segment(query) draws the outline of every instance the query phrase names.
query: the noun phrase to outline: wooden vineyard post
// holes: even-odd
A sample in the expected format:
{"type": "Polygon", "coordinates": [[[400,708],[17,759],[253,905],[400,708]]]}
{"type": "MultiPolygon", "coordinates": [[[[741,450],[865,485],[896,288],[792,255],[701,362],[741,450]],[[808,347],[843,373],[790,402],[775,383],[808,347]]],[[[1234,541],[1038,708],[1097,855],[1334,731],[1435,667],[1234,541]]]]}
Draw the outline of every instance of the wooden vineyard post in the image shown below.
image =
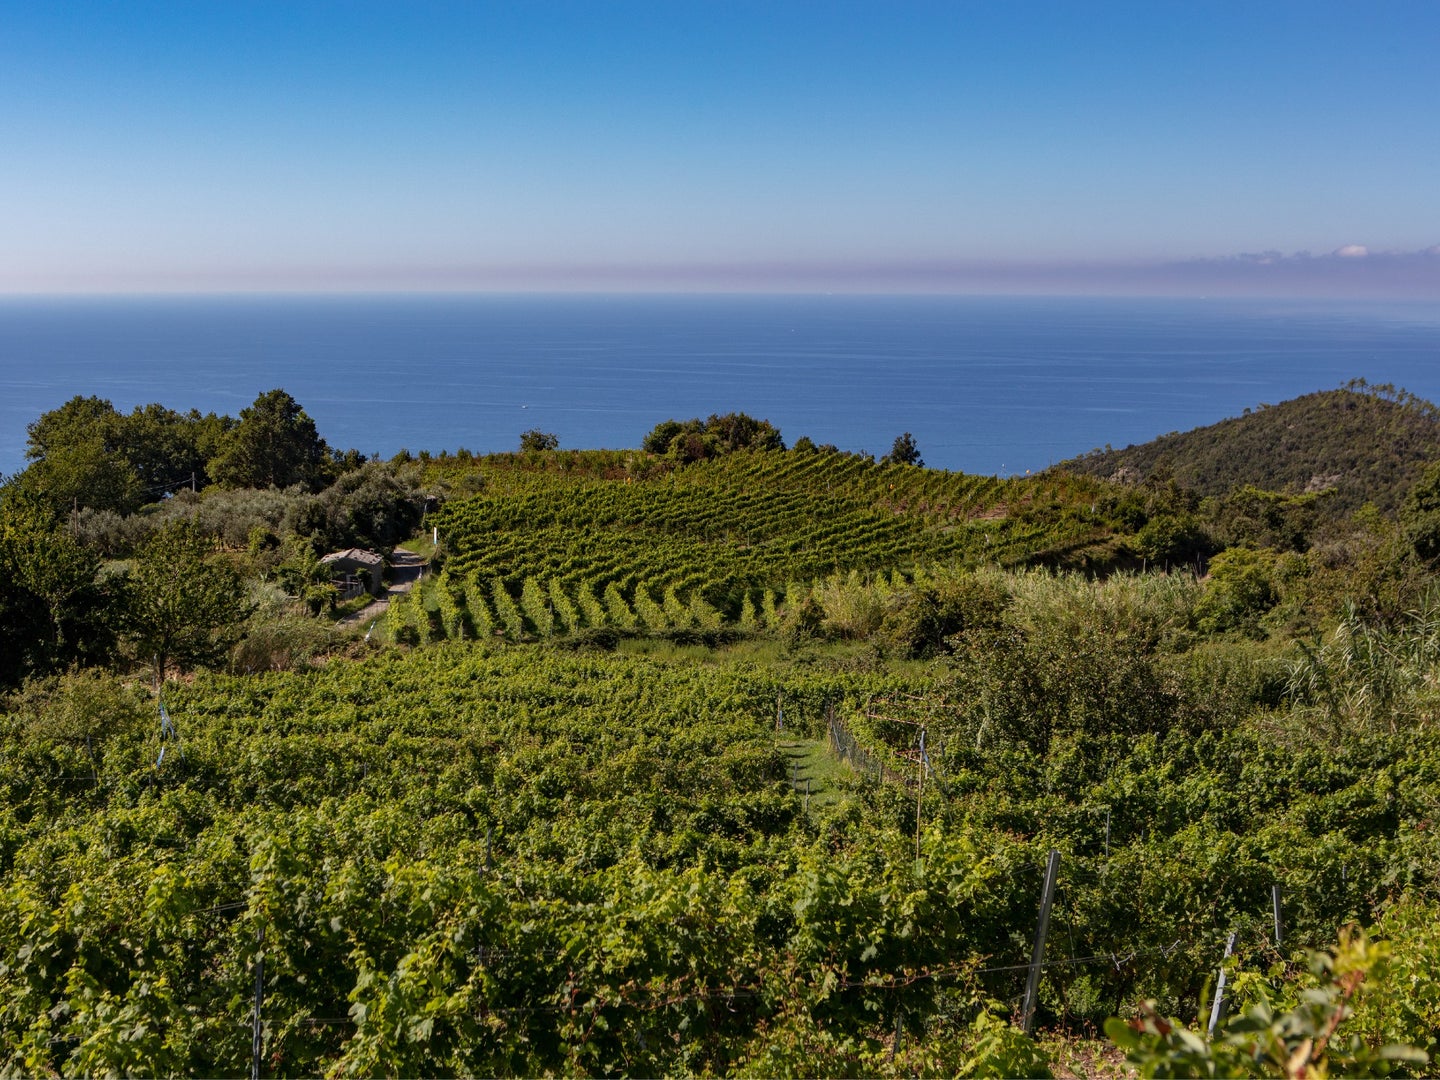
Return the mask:
{"type": "Polygon", "coordinates": [[[257,930],[256,940],[257,948],[255,964],[255,991],[252,1022],[252,1049],[251,1080],[260,1080],[263,1046],[263,1031],[262,1016],[264,985],[264,962],[263,945],[264,935],[263,926],[257,930]]]}
{"type": "Polygon", "coordinates": [[[1052,849],[1049,854],[1040,906],[1039,918],[1022,1010],[1022,1027],[1026,1034],[1033,1034],[1037,1004],[1039,983],[1044,963],[1044,953],[1050,914],[1061,858],[1060,851],[1052,849]]]}
{"type": "MultiPolygon", "coordinates": [[[[1212,1039],[1221,1016],[1224,1003],[1224,996],[1227,983],[1228,973],[1222,959],[1222,964],[1217,981],[1208,1025],[1207,1034],[1212,1039]]],[[[1237,932],[1231,931],[1224,950],[1224,959],[1228,959],[1233,953],[1237,938],[1237,932]]]]}
{"type": "Polygon", "coordinates": [[[1272,900],[1274,927],[1274,935],[1275,945],[1277,949],[1283,945],[1284,937],[1284,929],[1281,885],[1277,884],[1272,885],[1272,900]]]}

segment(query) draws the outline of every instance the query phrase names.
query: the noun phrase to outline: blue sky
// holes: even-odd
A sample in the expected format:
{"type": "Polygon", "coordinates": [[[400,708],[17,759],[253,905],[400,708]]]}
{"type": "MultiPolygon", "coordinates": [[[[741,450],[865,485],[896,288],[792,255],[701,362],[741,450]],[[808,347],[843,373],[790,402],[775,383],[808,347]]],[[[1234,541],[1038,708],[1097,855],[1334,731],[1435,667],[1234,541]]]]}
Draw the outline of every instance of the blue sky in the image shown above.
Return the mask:
{"type": "Polygon", "coordinates": [[[245,3],[0,3],[0,292],[469,289],[1260,292],[1440,297],[1439,3],[1412,3],[917,3],[784,2],[245,3]]]}

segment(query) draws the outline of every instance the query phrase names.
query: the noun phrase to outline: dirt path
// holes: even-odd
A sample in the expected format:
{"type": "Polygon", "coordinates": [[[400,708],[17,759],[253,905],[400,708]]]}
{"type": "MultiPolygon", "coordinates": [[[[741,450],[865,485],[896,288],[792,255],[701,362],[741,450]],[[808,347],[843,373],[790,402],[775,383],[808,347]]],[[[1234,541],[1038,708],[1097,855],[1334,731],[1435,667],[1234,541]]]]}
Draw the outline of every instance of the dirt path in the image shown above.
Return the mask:
{"type": "Polygon", "coordinates": [[[422,576],[425,564],[421,556],[397,547],[391,557],[391,583],[384,597],[376,600],[359,611],[338,621],[336,626],[347,627],[368,623],[381,617],[387,609],[390,599],[407,593],[422,576]]]}

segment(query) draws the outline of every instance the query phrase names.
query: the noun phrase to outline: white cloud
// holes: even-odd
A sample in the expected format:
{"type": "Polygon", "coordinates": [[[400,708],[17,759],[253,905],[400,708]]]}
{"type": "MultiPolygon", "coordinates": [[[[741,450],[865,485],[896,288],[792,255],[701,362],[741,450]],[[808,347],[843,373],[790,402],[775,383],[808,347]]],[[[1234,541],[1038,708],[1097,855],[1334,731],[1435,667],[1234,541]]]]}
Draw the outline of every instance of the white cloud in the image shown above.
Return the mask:
{"type": "Polygon", "coordinates": [[[1363,245],[1352,244],[1340,247],[1333,254],[1338,257],[1345,258],[1362,258],[1368,256],[1369,253],[1368,248],[1363,245]]]}

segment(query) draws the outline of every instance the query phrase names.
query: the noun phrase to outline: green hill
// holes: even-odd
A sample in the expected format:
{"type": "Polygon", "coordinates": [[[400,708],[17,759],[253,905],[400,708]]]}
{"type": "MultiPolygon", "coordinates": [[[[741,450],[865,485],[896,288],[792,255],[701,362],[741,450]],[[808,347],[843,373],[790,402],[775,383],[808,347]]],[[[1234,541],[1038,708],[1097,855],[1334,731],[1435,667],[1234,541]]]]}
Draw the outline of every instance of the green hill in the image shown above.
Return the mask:
{"type": "MultiPolygon", "coordinates": [[[[586,469],[558,471],[573,458],[556,454],[552,470],[518,471],[499,461],[476,465],[481,494],[450,501],[430,519],[441,538],[444,570],[432,595],[441,606],[440,620],[460,635],[466,623],[482,637],[501,629],[514,638],[588,628],[670,630],[760,624],[797,588],[837,574],[908,576],[926,567],[991,564],[1083,565],[1085,557],[1110,558],[1117,527],[1098,508],[1108,489],[1092,479],[1062,476],[999,479],[875,462],[852,454],[796,451],[741,451],[630,481],[598,477],[586,469]]],[[[397,605],[390,615],[401,627],[411,615],[397,605]]]]}
{"type": "Polygon", "coordinates": [[[1359,379],[1340,389],[1313,393],[1275,405],[1263,404],[1245,414],[1186,432],[1169,433],[1147,443],[1118,450],[1098,450],[1060,464],[1059,468],[1100,478],[1138,483],[1158,474],[1207,495],[1221,495],[1245,485],[1293,493],[1333,491],[1328,502],[1332,513],[1348,513],[1368,502],[1387,512],[1394,511],[1427,462],[1440,458],[1440,410],[1428,402],[1387,385],[1372,386],[1359,379]]]}

